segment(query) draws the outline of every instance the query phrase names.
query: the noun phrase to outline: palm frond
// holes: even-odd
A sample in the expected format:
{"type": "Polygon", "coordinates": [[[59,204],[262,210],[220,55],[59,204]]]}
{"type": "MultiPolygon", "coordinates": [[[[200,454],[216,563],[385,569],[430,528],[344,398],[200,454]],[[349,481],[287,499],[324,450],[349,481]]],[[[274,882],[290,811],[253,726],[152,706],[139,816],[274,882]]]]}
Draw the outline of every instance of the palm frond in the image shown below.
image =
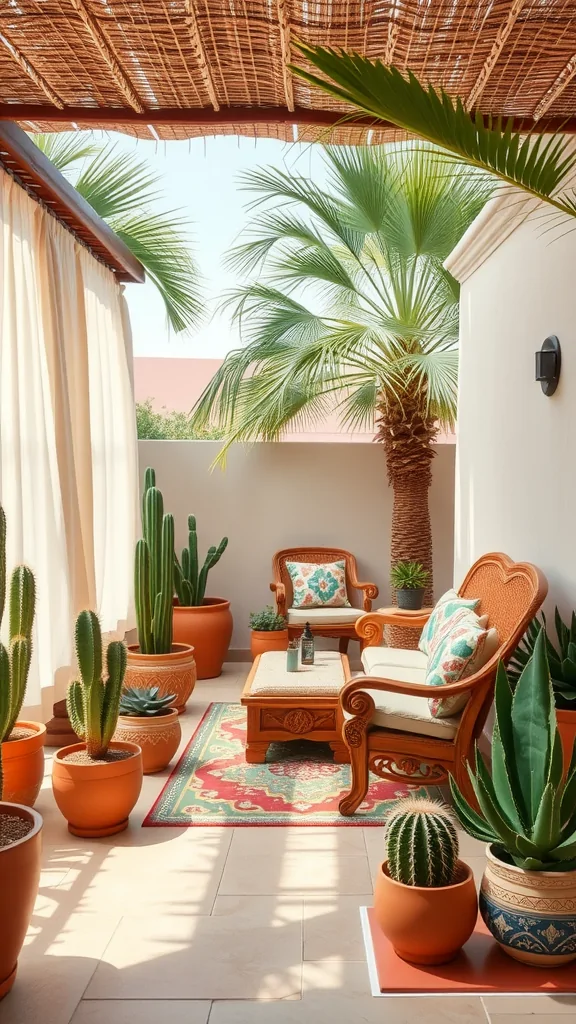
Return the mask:
{"type": "Polygon", "coordinates": [[[30,134],[30,138],[34,143],[50,160],[59,170],[63,171],[80,162],[99,153],[102,147],[98,142],[91,138],[87,139],[85,133],[46,133],[30,134]]]}
{"type": "Polygon", "coordinates": [[[144,208],[148,204],[158,198],[159,192],[157,188],[159,178],[156,172],[150,169],[146,161],[135,160],[131,153],[117,154],[114,144],[103,148],[96,156],[81,172],[75,183],[77,189],[103,219],[107,219],[144,208]]]}

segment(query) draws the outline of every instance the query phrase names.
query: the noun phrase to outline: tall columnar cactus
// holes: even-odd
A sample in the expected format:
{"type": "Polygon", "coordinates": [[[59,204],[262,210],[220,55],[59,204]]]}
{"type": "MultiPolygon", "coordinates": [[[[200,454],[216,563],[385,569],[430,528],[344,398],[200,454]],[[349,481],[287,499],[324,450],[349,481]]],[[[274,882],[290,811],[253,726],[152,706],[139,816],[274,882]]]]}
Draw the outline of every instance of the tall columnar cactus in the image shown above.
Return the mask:
{"type": "Polygon", "coordinates": [[[399,802],[388,820],[385,833],[389,874],[393,879],[406,885],[430,888],[450,885],[454,881],[459,850],[457,831],[448,807],[430,800],[407,799],[399,802]]]}
{"type": "Polygon", "coordinates": [[[143,537],[137,542],[135,557],[135,599],[139,645],[142,654],[164,654],[170,652],[172,645],[172,607],[174,588],[174,520],[172,515],[163,513],[163,496],[155,484],[155,474],[153,468],[146,469],[142,508],[142,525],[143,537]]]}
{"type": "MultiPolygon", "coordinates": [[[[33,574],[29,568],[20,564],[13,571],[10,583],[9,606],[9,638],[8,649],[0,642],[0,743],[9,737],[17,721],[24,699],[32,652],[32,632],[35,610],[35,582],[33,574]]],[[[6,517],[3,509],[0,505],[0,626],[2,621],[6,598],[6,517]]],[[[2,759],[0,750],[0,799],[2,795],[2,759]]]]}
{"type": "Polygon", "coordinates": [[[70,684],[67,696],[67,709],[72,727],[81,740],[85,742],[88,755],[95,760],[104,756],[116,728],[123,682],[126,668],[127,654],[125,644],[117,640],[110,643],[106,653],[107,681],[102,679],[102,639],[98,617],[91,611],[82,611],[77,619],[75,632],[77,656],[80,678],[70,684]]]}
{"type": "Polygon", "coordinates": [[[174,566],[175,570],[174,579],[175,589],[180,605],[187,606],[201,606],[204,600],[208,574],[220,559],[228,544],[228,538],[224,537],[218,546],[211,546],[208,551],[203,565],[199,572],[197,532],[196,519],[195,515],[190,515],[188,519],[189,539],[188,547],[183,549],[180,563],[175,555],[174,566]]]}

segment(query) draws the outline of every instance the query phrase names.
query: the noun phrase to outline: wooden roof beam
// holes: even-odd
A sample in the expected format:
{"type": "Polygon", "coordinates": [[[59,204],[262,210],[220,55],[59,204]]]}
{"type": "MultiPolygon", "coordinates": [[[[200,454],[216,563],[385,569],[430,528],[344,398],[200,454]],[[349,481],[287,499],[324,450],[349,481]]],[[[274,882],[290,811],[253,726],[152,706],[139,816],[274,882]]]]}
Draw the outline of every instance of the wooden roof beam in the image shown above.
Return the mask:
{"type": "Polygon", "coordinates": [[[539,102],[533,114],[534,121],[538,121],[554,103],[573,79],[576,74],[576,53],[570,59],[557,77],[552,85],[547,91],[539,102]]]}
{"type": "Polygon", "coordinates": [[[192,45],[198,65],[199,70],[205,89],[213,108],[217,113],[220,109],[220,106],[213,79],[200,32],[194,7],[193,0],[185,0],[186,18],[192,45]]]}
{"type": "Polygon", "coordinates": [[[5,47],[19,66],[47,97],[53,105],[61,110],[64,106],[64,102],[52,88],[45,78],[35,69],[22,52],[11,40],[0,22],[0,40],[5,47]]]}
{"type": "Polygon", "coordinates": [[[294,93],[291,73],[288,66],[291,62],[290,23],[287,9],[289,0],[277,0],[277,11],[280,30],[280,38],[282,61],[282,68],[285,98],[288,111],[293,112],[295,108],[294,99],[294,93]]]}
{"type": "Polygon", "coordinates": [[[499,29],[490,52],[465,102],[465,108],[469,111],[475,106],[482,95],[491,74],[522,10],[529,0],[514,0],[506,20],[499,29]]]}
{"type": "Polygon", "coordinates": [[[124,72],[118,59],[99,24],[86,7],[83,0],[69,0],[72,6],[83,23],[91,38],[107,65],[118,88],[131,108],[138,112],[143,112],[145,108],[134,90],[130,81],[124,72]]]}

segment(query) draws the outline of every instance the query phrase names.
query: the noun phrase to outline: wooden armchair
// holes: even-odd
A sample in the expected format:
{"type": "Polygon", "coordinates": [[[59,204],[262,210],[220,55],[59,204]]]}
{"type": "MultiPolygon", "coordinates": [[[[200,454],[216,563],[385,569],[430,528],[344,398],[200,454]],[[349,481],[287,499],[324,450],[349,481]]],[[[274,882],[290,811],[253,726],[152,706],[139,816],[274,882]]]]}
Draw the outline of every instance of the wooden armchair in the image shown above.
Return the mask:
{"type": "MultiPolygon", "coordinates": [[[[340,692],[341,711],[345,720],[343,735],[351,756],[351,790],[340,802],[341,815],[353,815],[368,792],[370,771],[382,778],[397,781],[436,785],[447,781],[449,773],[453,774],[462,792],[474,805],[475,799],[466,768],[492,703],[497,666],[500,660],[507,663],[524,632],[543,602],[548,588],[546,579],[536,567],[528,563],[514,563],[506,554],[492,553],[484,556],[473,565],[459,590],[460,597],[481,599],[476,613],[488,616],[488,626],[497,628],[499,645],[497,651],[480,670],[459,682],[443,686],[429,686],[402,680],[403,668],[410,658],[426,659],[420,652],[381,649],[383,659],[390,658],[390,679],[374,675],[353,678],[340,692]],[[386,691],[391,695],[403,695],[425,701],[434,696],[447,697],[468,692],[470,696],[458,719],[436,719],[436,723],[451,723],[446,738],[416,732],[422,725],[412,717],[410,731],[374,725],[372,719],[379,704],[377,691],[386,691]]],[[[367,648],[380,646],[384,626],[390,624],[422,629],[430,613],[394,611],[364,615],[356,624],[357,633],[366,643],[362,659],[376,661],[381,653],[368,655],[367,648]]],[[[384,697],[377,718],[388,717],[397,725],[403,719],[387,714],[384,697]]],[[[391,696],[389,700],[400,704],[400,698],[391,696]]]]}
{"type": "Polygon", "coordinates": [[[334,548],[314,547],[301,547],[281,550],[274,555],[272,563],[273,581],[269,587],[275,594],[277,612],[286,617],[290,639],[301,634],[308,620],[314,635],[339,639],[340,653],[346,653],[350,639],[360,640],[355,628],[356,622],[363,612],[371,612],[372,600],[377,598],[379,592],[376,584],[358,581],[356,558],[347,550],[334,548]],[[351,608],[331,609],[292,609],[293,595],[292,582],[286,567],[286,561],[317,563],[327,563],[345,560],[347,589],[351,608]]]}

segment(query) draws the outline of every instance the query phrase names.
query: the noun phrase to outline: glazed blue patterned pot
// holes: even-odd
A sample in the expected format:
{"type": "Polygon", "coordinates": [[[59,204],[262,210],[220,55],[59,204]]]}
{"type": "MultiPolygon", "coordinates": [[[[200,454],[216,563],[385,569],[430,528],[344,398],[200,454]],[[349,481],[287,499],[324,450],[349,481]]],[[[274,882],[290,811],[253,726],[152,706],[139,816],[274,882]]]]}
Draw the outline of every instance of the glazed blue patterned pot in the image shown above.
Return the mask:
{"type": "Polygon", "coordinates": [[[486,925],[504,952],[518,960],[535,966],[550,967],[567,964],[576,959],[576,870],[565,872],[528,871],[501,861],[495,856],[493,847],[487,847],[487,863],[480,890],[480,912],[486,925]]]}

